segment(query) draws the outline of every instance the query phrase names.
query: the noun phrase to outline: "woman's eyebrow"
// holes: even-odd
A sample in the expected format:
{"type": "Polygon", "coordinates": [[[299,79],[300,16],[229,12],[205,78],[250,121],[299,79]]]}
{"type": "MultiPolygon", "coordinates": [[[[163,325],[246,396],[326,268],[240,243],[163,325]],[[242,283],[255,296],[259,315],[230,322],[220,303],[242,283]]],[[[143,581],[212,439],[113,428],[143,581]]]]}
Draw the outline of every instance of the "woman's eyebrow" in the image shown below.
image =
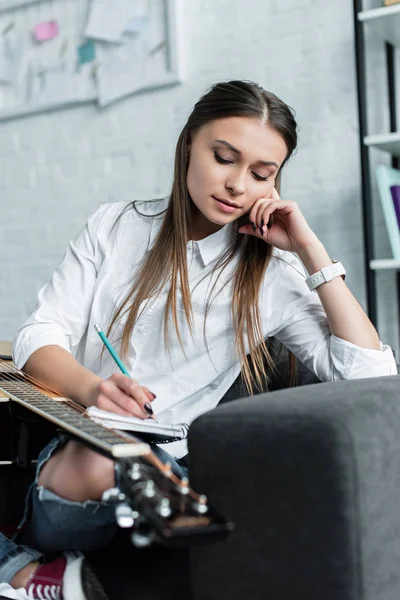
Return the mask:
{"type": "MultiPolygon", "coordinates": [[[[224,145],[237,154],[240,155],[242,154],[241,151],[236,148],[226,141],[218,139],[214,141],[224,145]]],[[[273,161],[264,161],[260,160],[256,162],[259,164],[267,166],[276,166],[279,170],[279,167],[277,163],[273,161]]]]}

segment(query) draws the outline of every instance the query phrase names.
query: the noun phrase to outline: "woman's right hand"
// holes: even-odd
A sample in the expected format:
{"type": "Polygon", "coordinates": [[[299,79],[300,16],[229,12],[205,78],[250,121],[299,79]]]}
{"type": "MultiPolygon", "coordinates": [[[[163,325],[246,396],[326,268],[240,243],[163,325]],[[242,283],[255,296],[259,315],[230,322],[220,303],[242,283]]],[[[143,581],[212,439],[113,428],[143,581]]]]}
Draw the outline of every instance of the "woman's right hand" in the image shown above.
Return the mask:
{"type": "Polygon", "coordinates": [[[156,418],[148,413],[143,405],[150,403],[156,397],[144,386],[140,386],[138,382],[121,373],[115,373],[107,379],[96,382],[90,391],[87,404],[89,406],[94,405],[100,409],[112,412],[126,416],[133,416],[141,419],[156,418]]]}

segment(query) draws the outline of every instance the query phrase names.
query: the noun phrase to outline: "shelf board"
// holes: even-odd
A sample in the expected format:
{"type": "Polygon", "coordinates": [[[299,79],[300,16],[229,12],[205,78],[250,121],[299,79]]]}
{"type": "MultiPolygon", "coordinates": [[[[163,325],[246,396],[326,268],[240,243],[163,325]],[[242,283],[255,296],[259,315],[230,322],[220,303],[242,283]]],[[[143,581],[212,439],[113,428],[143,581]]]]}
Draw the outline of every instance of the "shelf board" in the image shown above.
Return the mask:
{"type": "Polygon", "coordinates": [[[364,139],[364,144],[368,146],[372,146],[384,151],[388,152],[394,156],[400,157],[400,132],[366,136],[364,139]]]}
{"type": "Polygon", "coordinates": [[[400,4],[363,11],[358,13],[358,19],[369,26],[383,39],[396,46],[400,46],[400,4]]]}
{"type": "Polygon", "coordinates": [[[398,259],[380,259],[376,260],[371,260],[369,264],[370,264],[370,268],[373,270],[396,269],[400,269],[400,260],[398,259]]]}

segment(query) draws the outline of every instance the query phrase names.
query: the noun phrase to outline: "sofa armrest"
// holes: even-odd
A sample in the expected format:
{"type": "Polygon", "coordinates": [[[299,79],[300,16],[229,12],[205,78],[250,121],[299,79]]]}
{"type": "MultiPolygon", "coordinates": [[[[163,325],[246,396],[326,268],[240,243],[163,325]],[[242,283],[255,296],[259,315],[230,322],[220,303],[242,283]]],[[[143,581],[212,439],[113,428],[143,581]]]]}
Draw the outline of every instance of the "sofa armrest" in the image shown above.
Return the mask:
{"type": "Polygon", "coordinates": [[[192,423],[189,435],[190,474],[192,487],[208,495],[210,502],[236,524],[236,529],[227,541],[191,549],[193,600],[250,599],[289,600],[297,599],[318,600],[397,600],[400,596],[400,571],[398,565],[400,550],[400,376],[323,383],[283,390],[227,403],[199,417],[192,423]]]}

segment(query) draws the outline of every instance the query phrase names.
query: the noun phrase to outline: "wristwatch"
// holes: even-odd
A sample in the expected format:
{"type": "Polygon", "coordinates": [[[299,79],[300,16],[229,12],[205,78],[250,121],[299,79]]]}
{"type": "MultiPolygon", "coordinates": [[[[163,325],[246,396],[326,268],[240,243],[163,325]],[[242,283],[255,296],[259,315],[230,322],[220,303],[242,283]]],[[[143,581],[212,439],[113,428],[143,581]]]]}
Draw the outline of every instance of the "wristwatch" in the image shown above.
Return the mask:
{"type": "Polygon", "coordinates": [[[320,270],[306,278],[306,283],[310,291],[313,291],[322,284],[330,281],[336,277],[340,276],[345,280],[346,271],[341,262],[333,260],[331,265],[321,268],[320,270]]]}

